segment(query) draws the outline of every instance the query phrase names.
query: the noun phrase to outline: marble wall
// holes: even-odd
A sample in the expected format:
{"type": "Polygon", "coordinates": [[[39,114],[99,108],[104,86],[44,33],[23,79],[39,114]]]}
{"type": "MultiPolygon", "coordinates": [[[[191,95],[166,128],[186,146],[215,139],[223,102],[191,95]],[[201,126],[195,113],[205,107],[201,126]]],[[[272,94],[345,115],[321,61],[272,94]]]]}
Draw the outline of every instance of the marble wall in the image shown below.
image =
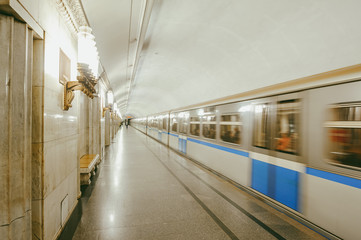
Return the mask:
{"type": "Polygon", "coordinates": [[[64,87],[59,82],[59,57],[60,49],[68,56],[71,62],[71,81],[76,80],[77,44],[76,36],[70,32],[64,21],[58,12],[54,1],[39,0],[42,6],[39,10],[39,20],[45,32],[44,40],[35,41],[34,48],[34,58],[33,113],[33,161],[32,172],[33,186],[32,207],[33,211],[32,222],[33,239],[54,239],[60,232],[76,204],[79,191],[78,168],[78,139],[79,133],[78,126],[79,98],[81,93],[77,93],[68,112],[63,110],[63,97],[64,87]]]}
{"type": "Polygon", "coordinates": [[[63,111],[63,95],[64,89],[63,85],[59,83],[59,55],[60,49],[68,56],[71,61],[71,80],[76,81],[77,43],[77,39],[70,32],[58,14],[56,8],[52,8],[54,14],[57,18],[52,20],[58,22],[57,26],[52,26],[52,28],[46,28],[45,36],[44,59],[44,119],[43,148],[44,152],[43,165],[43,235],[42,239],[53,239],[60,231],[64,224],[61,220],[69,217],[73,209],[77,205],[78,187],[78,138],[79,100],[82,93],[77,92],[72,103],[72,107],[67,111],[63,111]],[[67,216],[61,216],[64,211],[67,216]],[[61,209],[63,205],[68,209],[61,209]]]}
{"type": "Polygon", "coordinates": [[[0,127],[1,131],[0,136],[0,214],[0,236],[4,239],[31,239],[31,133],[32,79],[32,57],[33,35],[32,31],[28,29],[27,25],[19,22],[8,16],[0,15],[0,83],[2,87],[0,89],[0,127]]]}
{"type": "MultiPolygon", "coordinates": [[[[4,87],[0,87],[0,132],[0,239],[55,239],[59,235],[76,205],[80,196],[79,159],[83,154],[102,154],[105,144],[105,120],[101,117],[104,94],[91,100],[81,92],[76,91],[72,106],[67,112],[63,110],[64,87],[59,81],[59,59],[60,49],[71,61],[71,72],[70,81],[76,81],[77,71],[77,35],[70,31],[63,18],[58,12],[56,1],[40,0],[33,1],[23,0],[24,8],[28,7],[28,11],[44,31],[44,39],[38,39],[26,24],[18,22],[12,17],[0,14],[0,84],[4,87]]],[[[99,86],[98,91],[103,93],[109,90],[99,86]]]]}

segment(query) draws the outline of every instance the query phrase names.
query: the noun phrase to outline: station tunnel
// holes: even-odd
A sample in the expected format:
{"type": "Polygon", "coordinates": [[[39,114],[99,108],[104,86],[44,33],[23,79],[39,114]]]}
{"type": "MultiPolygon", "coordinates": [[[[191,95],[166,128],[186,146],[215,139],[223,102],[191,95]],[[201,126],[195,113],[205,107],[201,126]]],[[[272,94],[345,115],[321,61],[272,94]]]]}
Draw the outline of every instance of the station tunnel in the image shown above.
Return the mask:
{"type": "Polygon", "coordinates": [[[361,0],[336,1],[236,0],[182,0],[0,0],[0,127],[0,239],[32,239],[36,240],[71,239],[292,239],[361,239],[361,29],[361,0]]]}

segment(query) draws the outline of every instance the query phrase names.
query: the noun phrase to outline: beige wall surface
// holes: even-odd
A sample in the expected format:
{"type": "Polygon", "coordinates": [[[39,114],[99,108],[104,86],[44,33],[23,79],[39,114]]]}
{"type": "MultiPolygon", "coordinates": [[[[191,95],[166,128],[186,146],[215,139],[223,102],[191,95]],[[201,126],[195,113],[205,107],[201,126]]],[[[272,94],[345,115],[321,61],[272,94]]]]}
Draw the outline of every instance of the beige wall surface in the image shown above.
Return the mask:
{"type": "Polygon", "coordinates": [[[61,218],[66,218],[70,215],[77,202],[78,190],[77,186],[78,162],[78,136],[79,104],[80,94],[77,93],[72,103],[72,107],[67,111],[63,111],[63,95],[64,87],[59,82],[59,55],[60,49],[68,56],[71,62],[71,81],[76,81],[77,47],[77,38],[71,34],[57,10],[54,1],[42,1],[43,7],[40,13],[40,21],[45,31],[44,66],[44,156],[43,164],[44,174],[43,205],[43,239],[53,239],[62,227],[61,218]],[[68,201],[64,206],[68,208],[65,212],[67,216],[61,216],[62,212],[62,201],[68,201]]]}
{"type": "Polygon", "coordinates": [[[42,40],[30,30],[27,24],[21,23],[8,16],[0,15],[0,84],[5,87],[0,89],[0,116],[1,137],[0,142],[0,189],[0,238],[8,239],[54,239],[58,236],[77,203],[77,199],[80,195],[79,158],[86,154],[99,154],[102,158],[101,151],[104,147],[104,120],[101,116],[107,89],[99,84],[97,88],[100,96],[93,99],[76,90],[72,106],[68,111],[63,110],[64,87],[59,81],[59,59],[60,49],[70,59],[71,67],[70,81],[77,81],[77,36],[60,13],[56,1],[42,0],[19,0],[15,2],[21,5],[31,17],[44,31],[42,40]]]}
{"type": "Polygon", "coordinates": [[[25,24],[19,22],[8,16],[0,15],[0,85],[5,86],[0,88],[0,102],[2,103],[0,107],[0,127],[1,131],[0,136],[0,193],[1,197],[0,202],[0,236],[5,238],[14,239],[31,239],[31,111],[32,100],[31,73],[33,34],[25,24]]]}
{"type": "MultiPolygon", "coordinates": [[[[77,202],[78,190],[78,136],[79,102],[80,94],[76,93],[72,106],[68,111],[63,111],[63,96],[64,88],[59,82],[59,55],[60,49],[68,56],[71,62],[71,80],[75,82],[77,71],[76,67],[77,59],[77,40],[75,35],[70,32],[63,19],[58,12],[55,1],[37,0],[39,1],[21,1],[45,31],[42,48],[37,48],[43,51],[36,54],[38,58],[44,57],[38,61],[39,68],[37,77],[34,76],[34,94],[33,98],[35,103],[33,112],[37,112],[33,118],[33,143],[33,201],[32,205],[33,211],[32,224],[33,234],[40,239],[54,239],[63,226],[61,219],[68,218],[77,202]],[[62,211],[62,200],[67,201],[63,206],[68,209],[62,211]],[[68,216],[61,216],[63,211],[68,216]],[[38,3],[43,7],[38,9],[38,3]]],[[[34,65],[38,63],[34,59],[34,65]]]]}

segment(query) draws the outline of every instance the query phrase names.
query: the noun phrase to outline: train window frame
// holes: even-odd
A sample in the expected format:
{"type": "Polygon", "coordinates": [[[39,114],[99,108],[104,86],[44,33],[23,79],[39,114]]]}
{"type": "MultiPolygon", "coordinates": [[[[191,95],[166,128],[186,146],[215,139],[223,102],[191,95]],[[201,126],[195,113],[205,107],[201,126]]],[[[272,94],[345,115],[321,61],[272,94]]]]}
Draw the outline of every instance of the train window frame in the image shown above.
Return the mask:
{"type": "Polygon", "coordinates": [[[307,136],[307,129],[305,129],[303,124],[308,121],[308,115],[304,107],[307,101],[306,99],[307,95],[303,92],[298,92],[294,93],[291,93],[279,95],[272,98],[273,110],[272,120],[271,125],[271,130],[272,132],[271,137],[271,141],[272,151],[271,155],[280,159],[301,163],[307,163],[307,158],[303,158],[306,155],[304,146],[307,146],[307,138],[304,136],[307,136]],[[298,113],[297,122],[298,129],[297,148],[297,154],[291,154],[284,151],[276,151],[277,146],[278,132],[278,127],[277,123],[278,119],[278,102],[290,102],[292,101],[297,102],[298,113]]]}
{"type": "Polygon", "coordinates": [[[179,127],[179,122],[177,114],[171,114],[170,119],[170,132],[178,133],[179,127]],[[176,130],[172,130],[174,129],[173,125],[176,124],[176,130]]]}
{"type": "Polygon", "coordinates": [[[157,125],[158,131],[162,131],[162,118],[163,117],[159,116],[157,118],[157,125]]]}
{"type": "Polygon", "coordinates": [[[190,115],[189,120],[189,135],[193,137],[201,137],[201,117],[197,115],[196,116],[192,115],[190,115]],[[198,125],[198,136],[197,134],[193,134],[192,131],[192,125],[198,125]],[[198,120],[197,121],[193,121],[196,120],[191,118],[198,118],[198,120]]]}
{"type": "Polygon", "coordinates": [[[179,126],[178,130],[179,134],[184,135],[188,135],[189,129],[189,113],[187,112],[182,112],[178,113],[179,126]]]}
{"type": "Polygon", "coordinates": [[[252,104],[252,133],[252,140],[250,144],[254,149],[258,149],[258,151],[267,151],[271,150],[271,140],[272,134],[271,130],[272,118],[272,103],[271,99],[268,100],[258,101],[252,104]],[[265,123],[266,124],[261,123],[262,127],[265,126],[265,135],[264,139],[265,143],[265,146],[256,145],[255,143],[256,133],[256,123],[257,119],[256,114],[260,111],[260,107],[263,108],[267,107],[267,117],[265,123]]]}
{"type": "Polygon", "coordinates": [[[219,134],[220,134],[219,138],[221,143],[229,144],[235,146],[241,146],[243,142],[242,139],[243,131],[243,127],[242,114],[239,112],[223,112],[219,114],[219,134]],[[239,143],[229,142],[231,141],[226,141],[222,139],[222,126],[238,126],[240,131],[239,132],[239,143]],[[222,121],[222,117],[225,116],[234,116],[232,115],[236,115],[239,117],[239,121],[238,122],[228,121],[222,121]],[[236,123],[238,124],[235,124],[236,123]]]}
{"type": "Polygon", "coordinates": [[[166,131],[169,130],[167,128],[168,124],[167,123],[167,116],[166,115],[162,117],[162,129],[166,131]]]}
{"type": "Polygon", "coordinates": [[[153,129],[157,129],[158,121],[154,116],[153,119],[153,129]]]}
{"type": "Polygon", "coordinates": [[[325,135],[326,140],[325,143],[325,147],[324,160],[329,164],[341,167],[361,171],[361,152],[355,152],[349,150],[358,149],[357,144],[361,149],[361,105],[361,101],[350,101],[352,102],[334,103],[328,105],[326,110],[327,112],[327,117],[324,123],[325,135]],[[337,140],[342,140],[343,145],[340,143],[337,147],[341,146],[344,147],[344,149],[349,148],[348,152],[351,154],[357,154],[357,158],[359,161],[358,165],[346,164],[344,163],[345,159],[338,160],[330,158],[331,154],[342,156],[347,154],[340,151],[339,152],[335,151],[331,152],[334,148],[335,150],[334,144],[331,143],[330,138],[337,140]],[[333,115],[330,111],[331,110],[342,108],[354,108],[358,106],[359,116],[357,120],[351,120],[349,115],[347,119],[335,119],[333,115]],[[336,136],[331,134],[329,130],[337,128],[336,136]],[[347,142],[347,135],[351,135],[351,141],[347,142]],[[360,138],[354,137],[356,135],[360,137],[360,138]],[[347,129],[349,131],[347,134],[347,129]],[[356,141],[353,140],[356,139],[356,141]]]}
{"type": "Polygon", "coordinates": [[[148,120],[148,128],[151,129],[153,128],[152,123],[153,125],[152,118],[153,117],[149,117],[148,120]]]}
{"type": "Polygon", "coordinates": [[[283,155],[300,156],[301,154],[301,126],[301,116],[302,102],[300,98],[296,97],[297,98],[278,98],[275,104],[275,119],[274,124],[276,125],[271,127],[274,129],[272,140],[273,149],[272,150],[276,151],[278,155],[283,155]],[[283,122],[286,120],[290,121],[290,119],[279,119],[282,110],[288,110],[287,105],[291,106],[290,110],[296,110],[294,114],[293,123],[291,124],[283,122]],[[287,146],[295,146],[292,148],[287,146]],[[281,149],[287,147],[289,149],[281,149]],[[283,134],[287,135],[289,136],[283,136],[283,134]],[[291,150],[296,149],[293,151],[291,150]]]}
{"type": "Polygon", "coordinates": [[[208,140],[217,141],[217,136],[218,132],[217,125],[217,115],[215,111],[201,115],[201,137],[208,140]],[[214,137],[215,138],[211,138],[204,135],[204,125],[214,125],[215,132],[214,137]],[[214,117],[214,121],[204,121],[205,118],[209,118],[210,117],[214,117]]]}

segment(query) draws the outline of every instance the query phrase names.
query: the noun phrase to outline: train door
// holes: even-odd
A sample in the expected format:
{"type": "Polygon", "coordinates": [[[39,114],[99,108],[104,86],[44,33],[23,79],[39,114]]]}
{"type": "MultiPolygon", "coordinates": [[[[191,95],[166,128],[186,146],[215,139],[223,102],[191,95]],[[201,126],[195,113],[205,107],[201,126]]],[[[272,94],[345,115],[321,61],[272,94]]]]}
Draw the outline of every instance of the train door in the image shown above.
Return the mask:
{"type": "Polygon", "coordinates": [[[250,157],[252,162],[251,179],[251,187],[256,190],[263,194],[268,196],[272,195],[271,190],[269,177],[270,173],[269,167],[270,145],[271,124],[272,102],[272,98],[266,98],[252,102],[252,131],[250,135],[252,139],[250,149],[250,157]]]}
{"type": "Polygon", "coordinates": [[[178,144],[178,136],[179,138],[178,131],[178,127],[179,123],[178,118],[178,113],[173,113],[175,112],[169,114],[169,131],[168,142],[168,146],[172,148],[173,149],[177,150],[179,149],[178,144]]]}
{"type": "Polygon", "coordinates": [[[304,98],[305,93],[299,93],[281,95],[274,98],[274,112],[272,122],[271,149],[273,158],[276,162],[271,167],[273,168],[271,178],[274,178],[273,194],[272,198],[295,210],[300,211],[301,202],[300,201],[300,190],[301,174],[305,172],[305,167],[302,161],[303,154],[302,149],[303,130],[302,125],[305,112],[300,113],[303,110],[304,98]]]}
{"type": "Polygon", "coordinates": [[[165,144],[168,144],[168,127],[167,129],[168,123],[168,117],[165,113],[164,115],[162,115],[160,119],[161,123],[160,130],[161,134],[161,138],[160,141],[165,144]]]}
{"type": "Polygon", "coordinates": [[[186,154],[187,150],[187,140],[189,120],[189,112],[182,112],[178,114],[179,124],[179,128],[178,145],[178,149],[181,153],[186,154]]]}
{"type": "Polygon", "coordinates": [[[158,141],[162,142],[162,136],[163,130],[162,132],[163,124],[163,118],[162,116],[158,116],[157,119],[157,123],[158,135],[157,137],[158,141]]]}
{"type": "Polygon", "coordinates": [[[304,172],[304,166],[301,162],[301,144],[300,140],[301,130],[301,117],[300,112],[302,104],[301,93],[294,93],[261,100],[254,103],[253,116],[253,127],[252,152],[251,156],[252,160],[252,188],[264,194],[297,211],[299,210],[299,193],[300,173],[304,172]]]}

